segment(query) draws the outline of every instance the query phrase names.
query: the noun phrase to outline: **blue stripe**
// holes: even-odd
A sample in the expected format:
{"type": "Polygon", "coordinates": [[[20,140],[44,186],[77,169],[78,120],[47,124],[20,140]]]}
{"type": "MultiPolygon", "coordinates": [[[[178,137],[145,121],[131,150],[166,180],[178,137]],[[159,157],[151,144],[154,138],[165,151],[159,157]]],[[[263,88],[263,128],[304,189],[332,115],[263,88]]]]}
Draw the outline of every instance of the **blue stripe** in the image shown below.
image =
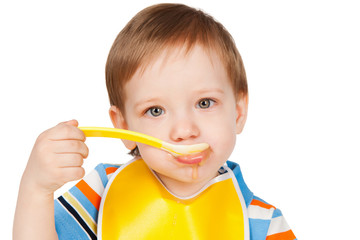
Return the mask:
{"type": "Polygon", "coordinates": [[[282,216],[282,211],[281,213],[280,209],[275,209],[273,213],[272,218],[274,218],[282,216]]]}
{"type": "Polygon", "coordinates": [[[75,186],[68,191],[80,202],[80,203],[85,209],[89,214],[95,222],[97,222],[98,212],[98,211],[94,206],[79,189],[75,186]]]}
{"type": "Polygon", "coordinates": [[[97,165],[95,169],[98,173],[102,182],[102,183],[104,187],[105,188],[108,182],[108,180],[105,169],[104,164],[101,164],[97,165]]]}
{"type": "Polygon", "coordinates": [[[247,186],[244,180],[241,172],[240,167],[237,163],[231,161],[227,161],[227,165],[233,172],[238,182],[240,190],[241,190],[243,196],[247,207],[248,207],[251,202],[253,198],[253,194],[247,186]]]}
{"type": "Polygon", "coordinates": [[[118,168],[123,164],[116,165],[118,164],[103,164],[103,165],[105,169],[109,167],[114,167],[118,168]]]}
{"type": "Polygon", "coordinates": [[[270,220],[254,219],[249,218],[250,236],[250,240],[262,240],[266,239],[267,234],[270,223],[270,220]]]}
{"type": "Polygon", "coordinates": [[[57,234],[59,239],[89,239],[89,237],[85,231],[72,216],[66,211],[58,201],[59,200],[55,200],[54,202],[55,218],[55,225],[57,234]]]}

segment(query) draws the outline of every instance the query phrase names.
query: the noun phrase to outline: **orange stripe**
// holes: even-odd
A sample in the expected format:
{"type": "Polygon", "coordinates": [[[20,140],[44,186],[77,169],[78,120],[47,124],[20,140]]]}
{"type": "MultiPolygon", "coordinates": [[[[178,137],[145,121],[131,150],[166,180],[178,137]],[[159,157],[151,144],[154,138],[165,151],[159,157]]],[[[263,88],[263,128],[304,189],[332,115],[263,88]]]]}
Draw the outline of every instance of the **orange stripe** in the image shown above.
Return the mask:
{"type": "Polygon", "coordinates": [[[100,206],[101,197],[86,183],[83,179],[76,184],[76,186],[87,198],[93,205],[98,211],[99,209],[99,204],[100,206]]]}
{"type": "Polygon", "coordinates": [[[109,167],[107,168],[106,169],[106,174],[108,175],[114,172],[119,168],[115,167],[109,167]]]}
{"type": "Polygon", "coordinates": [[[271,235],[266,237],[266,240],[292,240],[296,239],[295,235],[293,234],[292,230],[288,230],[288,231],[275,234],[271,235]]]}
{"type": "Polygon", "coordinates": [[[269,209],[273,208],[276,209],[275,207],[269,204],[267,204],[259,200],[255,199],[254,198],[250,204],[251,205],[255,205],[259,206],[263,208],[269,209]]]}

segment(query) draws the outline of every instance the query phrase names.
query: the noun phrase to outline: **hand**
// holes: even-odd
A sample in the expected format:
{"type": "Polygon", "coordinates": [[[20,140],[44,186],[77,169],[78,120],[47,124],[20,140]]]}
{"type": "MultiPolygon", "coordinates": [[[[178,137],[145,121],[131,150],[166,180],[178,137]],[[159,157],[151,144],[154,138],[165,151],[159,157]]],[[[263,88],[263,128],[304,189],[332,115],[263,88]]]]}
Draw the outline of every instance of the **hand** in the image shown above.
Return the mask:
{"type": "Polygon", "coordinates": [[[22,179],[22,183],[34,190],[39,191],[43,191],[44,193],[53,194],[55,191],[66,183],[71,181],[80,179],[84,176],[85,171],[82,167],[83,161],[88,155],[88,149],[85,143],[86,138],[83,132],[77,128],[78,124],[79,123],[75,120],[65,122],[61,123],[54,127],[40,134],[35,143],[22,179]]]}

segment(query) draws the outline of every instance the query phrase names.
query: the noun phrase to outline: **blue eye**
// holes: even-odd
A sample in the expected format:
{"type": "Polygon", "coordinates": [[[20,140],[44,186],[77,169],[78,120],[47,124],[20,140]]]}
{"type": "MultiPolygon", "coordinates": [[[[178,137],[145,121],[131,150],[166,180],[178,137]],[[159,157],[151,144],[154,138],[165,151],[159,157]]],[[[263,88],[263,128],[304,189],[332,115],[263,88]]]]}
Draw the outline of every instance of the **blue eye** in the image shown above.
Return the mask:
{"type": "Polygon", "coordinates": [[[198,102],[197,106],[200,108],[205,109],[211,107],[214,103],[215,101],[211,99],[209,99],[205,98],[207,99],[202,99],[198,102]]]}
{"type": "Polygon", "coordinates": [[[146,114],[150,115],[149,114],[154,117],[157,117],[163,114],[164,110],[159,107],[153,107],[149,108],[146,112],[146,114]]]}

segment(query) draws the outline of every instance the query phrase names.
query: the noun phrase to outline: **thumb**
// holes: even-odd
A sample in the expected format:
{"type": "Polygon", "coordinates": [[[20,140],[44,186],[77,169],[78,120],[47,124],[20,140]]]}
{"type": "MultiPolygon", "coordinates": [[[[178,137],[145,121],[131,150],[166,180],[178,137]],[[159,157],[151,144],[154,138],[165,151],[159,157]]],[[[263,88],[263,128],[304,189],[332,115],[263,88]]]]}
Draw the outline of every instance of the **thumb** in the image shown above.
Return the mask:
{"type": "Polygon", "coordinates": [[[70,120],[63,123],[70,125],[77,127],[79,126],[77,125],[79,125],[77,120],[73,119],[74,120],[70,120]]]}

